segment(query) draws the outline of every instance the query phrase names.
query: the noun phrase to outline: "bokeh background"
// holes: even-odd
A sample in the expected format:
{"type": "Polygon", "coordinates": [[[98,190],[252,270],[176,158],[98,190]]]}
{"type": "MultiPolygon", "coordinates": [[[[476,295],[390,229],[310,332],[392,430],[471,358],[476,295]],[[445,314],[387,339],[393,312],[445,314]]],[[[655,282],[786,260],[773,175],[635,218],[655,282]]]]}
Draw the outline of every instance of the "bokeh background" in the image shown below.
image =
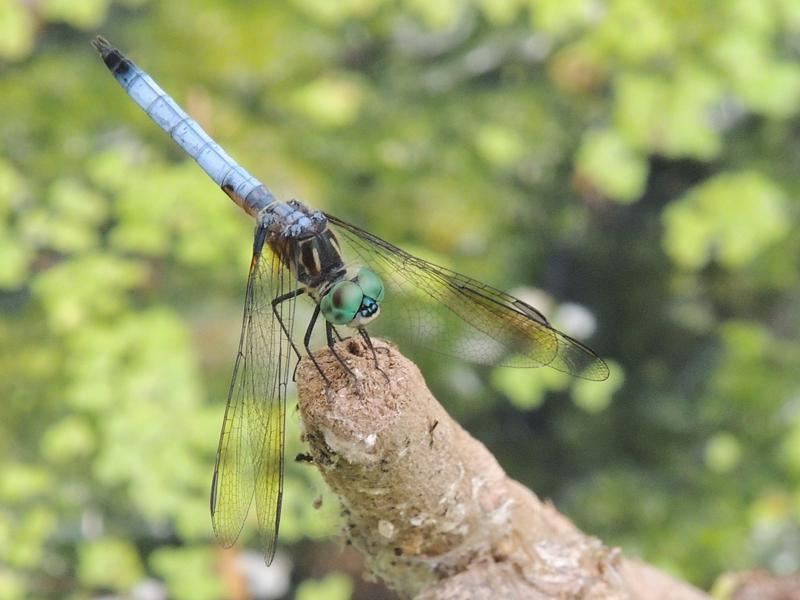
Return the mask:
{"type": "MultiPolygon", "coordinates": [[[[338,508],[311,467],[289,463],[278,557],[267,571],[249,526],[239,547],[221,552],[212,539],[207,494],[237,340],[253,223],[122,93],[88,43],[101,32],[156,78],[228,151],[283,198],[299,197],[432,260],[533,300],[561,328],[583,339],[608,360],[614,374],[604,385],[575,381],[550,370],[490,369],[402,350],[417,359],[428,381],[460,423],[488,445],[509,473],[555,504],[586,531],[708,590],[724,571],[762,567],[779,574],[800,569],[800,3],[795,0],[472,0],[292,0],[288,1],[0,0],[0,598],[247,598],[392,598],[379,584],[363,581],[359,558],[340,542],[338,508]]],[[[289,410],[287,455],[302,451],[296,411],[289,410]]]]}

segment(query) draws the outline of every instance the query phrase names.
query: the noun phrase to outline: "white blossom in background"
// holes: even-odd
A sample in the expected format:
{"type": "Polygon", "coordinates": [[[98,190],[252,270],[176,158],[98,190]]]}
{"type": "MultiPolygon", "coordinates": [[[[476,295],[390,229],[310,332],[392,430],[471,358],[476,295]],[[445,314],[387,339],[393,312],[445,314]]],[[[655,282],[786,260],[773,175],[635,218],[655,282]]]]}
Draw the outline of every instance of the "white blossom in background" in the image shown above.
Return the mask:
{"type": "Polygon", "coordinates": [[[595,316],[585,306],[571,302],[566,302],[557,305],[553,298],[546,292],[540,289],[531,287],[520,287],[511,290],[510,293],[540,311],[554,327],[577,339],[587,339],[595,332],[597,324],[595,316]]]}
{"type": "Polygon", "coordinates": [[[540,289],[532,287],[525,286],[512,289],[509,293],[519,299],[534,307],[542,313],[551,321],[554,305],[553,298],[546,292],[540,289]]]}
{"type": "Polygon", "coordinates": [[[579,304],[570,302],[566,302],[558,306],[551,320],[556,328],[577,339],[587,339],[595,332],[597,324],[595,317],[587,308],[579,304]]]}
{"type": "Polygon", "coordinates": [[[277,552],[271,565],[266,567],[263,554],[255,551],[246,551],[237,557],[237,562],[242,570],[247,581],[249,590],[252,598],[260,600],[268,600],[283,597],[287,594],[290,588],[292,566],[292,562],[283,552],[277,552]]]}
{"type": "Polygon", "coordinates": [[[167,590],[165,584],[154,579],[148,578],[136,584],[130,593],[130,600],[167,600],[168,596],[167,590]]]}

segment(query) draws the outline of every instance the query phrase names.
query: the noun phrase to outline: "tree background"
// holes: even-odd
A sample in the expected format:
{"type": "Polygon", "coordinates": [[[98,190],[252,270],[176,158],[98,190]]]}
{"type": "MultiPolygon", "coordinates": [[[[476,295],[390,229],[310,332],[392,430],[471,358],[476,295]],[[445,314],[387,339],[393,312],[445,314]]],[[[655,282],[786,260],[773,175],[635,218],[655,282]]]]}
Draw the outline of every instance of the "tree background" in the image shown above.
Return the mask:
{"type": "MultiPolygon", "coordinates": [[[[613,374],[605,384],[576,381],[550,370],[487,369],[401,349],[417,359],[433,391],[448,390],[450,412],[493,451],[509,474],[550,499],[587,532],[707,589],[722,572],[760,566],[781,574],[800,569],[800,302],[800,4],[794,0],[714,0],[659,3],[642,0],[370,0],[261,2],[110,0],[1,0],[0,22],[0,598],[88,598],[107,593],[145,598],[292,597],[302,598],[393,597],[378,585],[361,580],[359,559],[337,540],[338,508],[310,467],[289,462],[278,558],[265,570],[249,525],[240,547],[223,553],[214,544],[207,504],[210,478],[239,329],[253,223],[125,96],[87,43],[101,32],[158,80],[233,156],[283,198],[297,197],[356,223],[413,252],[530,299],[560,327],[584,339],[610,362],[613,374]]],[[[302,450],[296,413],[289,410],[287,457],[302,450]]]]}

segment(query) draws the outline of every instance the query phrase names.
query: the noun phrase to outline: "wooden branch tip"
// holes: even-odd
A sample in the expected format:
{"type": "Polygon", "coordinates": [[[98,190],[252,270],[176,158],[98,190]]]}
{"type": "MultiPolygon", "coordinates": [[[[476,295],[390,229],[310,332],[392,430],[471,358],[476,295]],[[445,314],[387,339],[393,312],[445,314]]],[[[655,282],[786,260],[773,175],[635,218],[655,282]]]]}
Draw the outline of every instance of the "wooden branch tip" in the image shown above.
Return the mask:
{"type": "Polygon", "coordinates": [[[606,547],[600,540],[580,532],[571,522],[521,484],[508,477],[488,450],[459,426],[431,394],[416,366],[385,341],[375,339],[379,369],[363,340],[352,338],[336,344],[335,349],[355,374],[355,381],[328,348],[314,355],[331,385],[327,384],[309,359],[302,360],[298,372],[299,409],[313,460],[342,503],[347,540],[363,554],[368,569],[404,598],[434,599],[457,598],[705,598],[703,593],[640,562],[624,559],[618,549],[606,547]]]}

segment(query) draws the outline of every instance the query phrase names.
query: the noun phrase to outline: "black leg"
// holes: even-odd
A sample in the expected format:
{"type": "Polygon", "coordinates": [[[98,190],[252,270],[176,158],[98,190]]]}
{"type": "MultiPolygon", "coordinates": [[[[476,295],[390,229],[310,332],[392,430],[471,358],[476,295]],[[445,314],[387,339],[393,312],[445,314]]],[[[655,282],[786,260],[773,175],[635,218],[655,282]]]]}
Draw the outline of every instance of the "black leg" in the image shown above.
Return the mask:
{"type": "Polygon", "coordinates": [[[382,373],[386,379],[387,383],[390,381],[388,375],[381,369],[379,364],[376,350],[366,330],[361,326],[358,330],[360,335],[366,343],[372,354],[376,369],[382,373]]]}
{"type": "MultiPolygon", "coordinates": [[[[277,297],[272,302],[272,306],[273,312],[297,357],[297,361],[292,376],[292,381],[296,381],[297,368],[302,357],[291,336],[277,310],[278,304],[290,299],[295,298],[303,294],[305,290],[301,288],[277,297]]],[[[326,385],[330,386],[330,382],[309,350],[308,344],[315,321],[319,312],[319,306],[317,306],[308,328],[304,339],[307,352],[309,357],[322,377],[326,385]]]]}
{"type": "MultiPolygon", "coordinates": [[[[326,385],[330,387],[330,382],[313,355],[310,348],[310,340],[318,317],[320,313],[320,309],[319,305],[316,305],[305,334],[304,337],[304,346],[308,356],[315,366],[323,379],[326,385]]],[[[295,370],[295,376],[296,374],[296,368],[295,370]]]]}
{"type": "Polygon", "coordinates": [[[342,357],[336,351],[334,346],[333,333],[334,329],[332,324],[326,320],[326,333],[328,346],[331,352],[337,359],[353,380],[357,382],[356,376],[346,363],[342,357]]]}
{"type": "Polygon", "coordinates": [[[344,341],[345,338],[342,337],[336,328],[332,325],[331,325],[333,333],[339,342],[344,341]]]}
{"type": "Polygon", "coordinates": [[[304,288],[299,288],[288,293],[278,296],[272,300],[271,304],[274,315],[278,321],[284,333],[296,355],[299,362],[301,356],[293,341],[290,333],[287,329],[277,309],[278,304],[283,302],[300,296],[305,292],[304,288]]]}

